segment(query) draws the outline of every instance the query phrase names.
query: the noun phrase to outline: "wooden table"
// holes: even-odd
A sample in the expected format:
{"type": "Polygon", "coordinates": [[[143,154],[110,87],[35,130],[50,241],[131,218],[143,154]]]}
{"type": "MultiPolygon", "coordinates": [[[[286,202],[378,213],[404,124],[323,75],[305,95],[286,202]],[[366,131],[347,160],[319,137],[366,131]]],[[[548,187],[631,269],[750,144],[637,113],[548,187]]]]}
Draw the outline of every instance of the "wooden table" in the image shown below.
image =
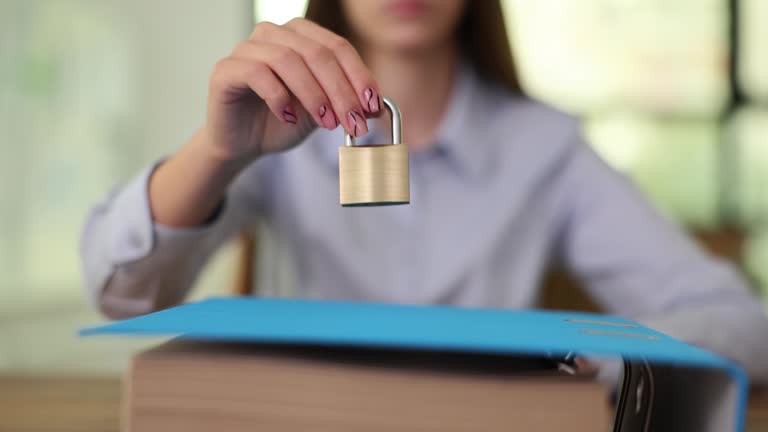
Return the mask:
{"type": "MultiPolygon", "coordinates": [[[[0,377],[0,432],[119,432],[119,420],[120,382],[115,378],[51,378],[29,377],[0,377]]],[[[746,432],[768,432],[768,391],[754,392],[750,399],[746,432]]]]}
{"type": "Polygon", "coordinates": [[[92,378],[78,377],[74,378],[4,377],[0,376],[0,432],[119,432],[120,381],[115,378],[92,378]]]}
{"type": "Polygon", "coordinates": [[[747,432],[768,432],[768,389],[764,389],[761,391],[753,392],[750,396],[747,418],[747,432]]]}

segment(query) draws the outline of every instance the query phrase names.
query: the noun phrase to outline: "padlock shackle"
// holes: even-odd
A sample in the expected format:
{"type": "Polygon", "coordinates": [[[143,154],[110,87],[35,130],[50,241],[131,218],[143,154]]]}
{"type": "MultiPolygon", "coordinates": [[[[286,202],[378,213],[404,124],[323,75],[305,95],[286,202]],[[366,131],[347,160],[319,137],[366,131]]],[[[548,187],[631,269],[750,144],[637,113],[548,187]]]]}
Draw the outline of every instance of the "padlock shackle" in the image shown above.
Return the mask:
{"type": "MultiPolygon", "coordinates": [[[[387,97],[382,97],[385,106],[390,113],[391,121],[391,138],[392,144],[402,144],[402,117],[399,109],[392,100],[387,97]]],[[[356,139],[347,132],[345,132],[345,146],[354,146],[356,143],[356,139]]]]}

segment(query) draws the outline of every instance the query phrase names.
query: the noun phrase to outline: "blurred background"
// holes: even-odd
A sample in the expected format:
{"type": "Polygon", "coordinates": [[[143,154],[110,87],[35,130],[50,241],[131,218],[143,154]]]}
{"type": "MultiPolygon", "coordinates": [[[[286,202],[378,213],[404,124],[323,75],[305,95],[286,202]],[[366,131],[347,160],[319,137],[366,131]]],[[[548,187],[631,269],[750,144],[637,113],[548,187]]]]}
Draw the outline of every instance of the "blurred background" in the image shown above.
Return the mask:
{"type": "MultiPolygon", "coordinates": [[[[0,0],[0,227],[0,373],[58,373],[117,374],[123,371],[131,352],[157,341],[81,340],[74,335],[78,327],[101,321],[82,293],[77,245],[87,208],[146,164],[178,148],[203,121],[208,77],[215,61],[228,54],[236,42],[248,36],[255,20],[285,21],[303,13],[304,0],[130,0],[0,0]]],[[[733,260],[748,275],[768,306],[768,127],[768,0],[505,0],[505,8],[513,47],[527,93],[583,117],[583,127],[592,144],[613,165],[630,176],[663,212],[684,225],[710,249],[733,260]]],[[[236,247],[228,246],[217,255],[199,282],[196,297],[228,292],[232,284],[236,247]]]]}

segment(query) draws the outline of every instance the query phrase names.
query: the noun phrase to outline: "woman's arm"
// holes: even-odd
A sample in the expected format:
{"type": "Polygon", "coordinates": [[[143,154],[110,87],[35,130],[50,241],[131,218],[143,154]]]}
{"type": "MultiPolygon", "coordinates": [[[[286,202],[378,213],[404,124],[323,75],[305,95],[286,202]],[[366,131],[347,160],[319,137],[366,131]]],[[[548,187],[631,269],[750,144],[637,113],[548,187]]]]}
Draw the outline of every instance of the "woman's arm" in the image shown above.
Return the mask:
{"type": "Polygon", "coordinates": [[[110,317],[123,317],[145,313],[180,302],[209,254],[240,226],[257,205],[245,205],[254,198],[248,196],[253,189],[264,190],[264,181],[250,181],[240,185],[232,183],[244,168],[265,155],[287,150],[299,144],[318,126],[333,130],[340,125],[351,135],[360,136],[367,132],[365,117],[378,115],[381,106],[380,92],[370,72],[350,42],[307,20],[295,19],[281,26],[266,22],[258,24],[249,38],[239,43],[228,56],[217,63],[210,77],[206,123],[182,149],[161,165],[146,172],[91,213],[81,243],[83,273],[90,293],[101,310],[110,317]],[[220,215],[215,214],[226,194],[227,200],[220,215]]]}
{"type": "Polygon", "coordinates": [[[81,238],[81,251],[82,271],[88,296],[99,310],[110,318],[124,318],[147,313],[179,303],[184,298],[207,259],[222,243],[253,221],[261,210],[269,166],[262,161],[247,169],[221,196],[227,195],[225,199],[217,197],[214,206],[219,206],[217,211],[202,210],[185,220],[190,221],[197,216],[201,222],[187,227],[179,226],[178,222],[162,223],[153,219],[150,201],[151,179],[157,175],[165,164],[150,167],[91,210],[81,238]]]}
{"type": "Polygon", "coordinates": [[[228,188],[234,179],[251,160],[244,159],[222,159],[210,150],[211,146],[205,142],[205,130],[200,130],[194,136],[178,153],[157,168],[152,174],[149,181],[149,199],[152,217],[157,223],[175,227],[193,227],[198,226],[209,220],[214,212],[221,204],[228,188]]]}
{"type": "Polygon", "coordinates": [[[630,317],[661,331],[719,353],[743,364],[754,379],[768,383],[768,320],[760,304],[736,270],[729,264],[705,253],[678,227],[666,220],[656,212],[630,182],[607,166],[588,146],[580,141],[572,146],[561,173],[562,231],[562,253],[567,265],[584,281],[593,297],[610,311],[630,317]]]}

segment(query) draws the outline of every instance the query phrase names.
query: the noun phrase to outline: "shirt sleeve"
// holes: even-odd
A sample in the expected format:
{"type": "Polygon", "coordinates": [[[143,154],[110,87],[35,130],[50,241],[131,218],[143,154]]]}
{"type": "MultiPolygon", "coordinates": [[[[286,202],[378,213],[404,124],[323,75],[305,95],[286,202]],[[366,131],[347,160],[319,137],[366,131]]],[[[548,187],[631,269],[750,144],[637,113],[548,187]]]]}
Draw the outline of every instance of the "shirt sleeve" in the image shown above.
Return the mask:
{"type": "Polygon", "coordinates": [[[90,211],[82,234],[80,251],[83,277],[87,295],[101,312],[111,318],[124,318],[152,312],[181,302],[208,258],[218,247],[241,229],[255,216],[259,206],[258,194],[251,191],[255,185],[250,182],[249,168],[233,183],[222,206],[215,217],[203,226],[188,228],[174,228],[155,223],[151,216],[148,194],[149,178],[159,164],[154,164],[125,185],[112,192],[105,200],[90,211]]]}
{"type": "Polygon", "coordinates": [[[756,381],[768,382],[768,320],[762,307],[737,270],[728,263],[712,256],[700,249],[683,230],[660,215],[631,183],[604,163],[587,144],[577,139],[561,169],[561,202],[566,207],[562,211],[562,254],[566,264],[585,284],[594,298],[611,312],[623,315],[670,335],[719,353],[742,364],[756,381]]]}

